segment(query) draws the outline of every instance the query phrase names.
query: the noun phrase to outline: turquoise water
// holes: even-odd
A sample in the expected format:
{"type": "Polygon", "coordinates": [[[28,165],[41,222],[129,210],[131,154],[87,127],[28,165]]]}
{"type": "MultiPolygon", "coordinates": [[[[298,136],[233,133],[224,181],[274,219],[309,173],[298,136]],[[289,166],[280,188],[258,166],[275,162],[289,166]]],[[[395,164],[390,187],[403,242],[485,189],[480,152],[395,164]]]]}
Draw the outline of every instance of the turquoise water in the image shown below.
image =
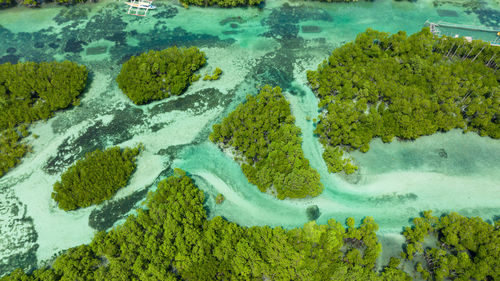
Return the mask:
{"type": "Polygon", "coordinates": [[[207,195],[207,207],[210,217],[219,215],[243,225],[301,226],[307,220],[306,207],[317,204],[321,213],[318,222],[323,223],[332,218],[342,221],[351,216],[359,220],[368,215],[373,216],[380,225],[379,233],[384,245],[383,264],[389,254],[397,253],[402,242],[400,232],[420,211],[430,209],[438,213],[454,210],[466,215],[491,219],[500,214],[500,142],[456,131],[421,138],[417,141],[386,144],[374,139],[368,153],[351,153],[361,170],[352,176],[329,174],[321,157],[322,149],[313,132],[318,111],[316,98],[306,84],[305,71],[314,68],[329,55],[332,49],[352,40],[368,27],[389,32],[404,30],[408,33],[419,31],[426,20],[454,22],[465,24],[497,26],[500,15],[497,3],[475,1],[437,1],[395,2],[388,0],[352,3],[324,3],[269,1],[263,9],[251,8],[224,9],[191,7],[186,10],[173,1],[156,1],[158,8],[144,18],[127,15],[124,3],[112,1],[68,7],[48,6],[41,9],[12,8],[0,11],[0,62],[70,60],[87,65],[91,72],[89,86],[79,106],[57,113],[53,119],[32,125],[29,131],[41,137],[29,140],[34,150],[19,165],[0,180],[0,275],[20,266],[29,268],[43,263],[62,250],[90,241],[94,232],[118,224],[137,207],[154,184],[171,173],[174,166],[188,171],[207,195]],[[248,183],[237,164],[207,140],[212,124],[218,122],[244,100],[247,93],[256,94],[259,86],[267,83],[282,87],[296,117],[296,124],[302,129],[303,149],[312,166],[320,172],[325,189],[323,195],[312,199],[279,201],[248,183]],[[160,49],[173,46],[199,46],[207,54],[208,64],[199,72],[203,75],[220,66],[224,73],[219,81],[199,81],[193,84],[183,96],[142,106],[135,106],[120,92],[114,80],[123,62],[133,55],[152,49],[160,49]],[[139,158],[138,167],[129,184],[108,203],[68,213],[58,210],[50,196],[53,184],[67,167],[88,151],[113,145],[131,146],[143,142],[146,148],[139,158]],[[218,192],[224,194],[226,201],[219,206],[213,201],[218,192]]]}

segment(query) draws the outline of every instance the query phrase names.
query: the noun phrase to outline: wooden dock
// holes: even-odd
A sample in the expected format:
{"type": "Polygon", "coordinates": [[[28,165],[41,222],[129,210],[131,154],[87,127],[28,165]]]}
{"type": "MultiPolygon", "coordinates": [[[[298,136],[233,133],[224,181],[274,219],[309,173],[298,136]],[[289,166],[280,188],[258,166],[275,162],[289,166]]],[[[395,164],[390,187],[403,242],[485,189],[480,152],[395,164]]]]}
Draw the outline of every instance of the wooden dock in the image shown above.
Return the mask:
{"type": "Polygon", "coordinates": [[[444,33],[440,28],[456,29],[459,30],[475,32],[483,32],[489,35],[485,37],[490,37],[495,36],[495,40],[485,40],[481,38],[472,38],[472,36],[463,36],[469,43],[473,39],[480,39],[485,41],[489,41],[491,45],[496,46],[500,46],[500,30],[492,27],[479,26],[465,25],[459,24],[440,21],[438,22],[430,22],[428,19],[424,24],[424,26],[429,26],[431,33],[437,36],[448,35],[448,36],[459,37],[458,31],[454,34],[442,34],[444,33]]]}

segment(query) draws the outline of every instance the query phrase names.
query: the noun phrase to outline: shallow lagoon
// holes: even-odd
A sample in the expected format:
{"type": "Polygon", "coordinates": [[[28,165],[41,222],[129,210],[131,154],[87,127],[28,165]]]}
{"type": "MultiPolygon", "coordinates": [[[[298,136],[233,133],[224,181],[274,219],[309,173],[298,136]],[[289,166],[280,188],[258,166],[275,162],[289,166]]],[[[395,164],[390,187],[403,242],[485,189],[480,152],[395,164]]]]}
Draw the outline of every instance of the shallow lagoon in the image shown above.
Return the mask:
{"type": "Polygon", "coordinates": [[[325,223],[330,217],[342,221],[351,216],[358,220],[368,215],[373,216],[380,225],[379,233],[384,243],[384,257],[400,248],[401,238],[398,234],[420,211],[430,209],[440,213],[454,210],[466,215],[493,219],[500,212],[500,164],[500,142],[473,134],[463,134],[458,130],[426,137],[413,142],[394,142],[388,145],[374,139],[368,153],[352,153],[361,170],[350,177],[328,174],[321,158],[322,148],[313,134],[313,120],[318,111],[316,98],[306,85],[305,70],[314,68],[336,47],[355,38],[356,34],[370,28],[391,32],[402,30],[412,33],[420,30],[426,19],[473,24],[497,25],[500,19],[498,5],[488,2],[418,1],[414,3],[385,0],[373,2],[335,3],[269,1],[262,10],[255,8],[221,9],[192,7],[186,10],[173,1],[158,3],[158,8],[145,18],[126,15],[123,3],[113,1],[69,7],[48,6],[41,9],[14,8],[0,11],[0,62],[71,60],[87,65],[91,71],[91,80],[79,106],[59,113],[47,122],[39,122],[29,129],[40,138],[30,140],[34,150],[23,162],[0,180],[0,275],[20,266],[31,267],[70,247],[89,242],[94,232],[118,224],[137,207],[154,184],[171,173],[174,166],[188,171],[207,195],[207,207],[210,216],[221,215],[242,225],[300,226],[307,221],[306,207],[317,204],[321,213],[318,222],[325,223]],[[256,94],[258,86],[266,83],[283,87],[303,134],[305,155],[320,173],[325,187],[324,194],[314,199],[278,201],[249,184],[238,165],[207,140],[212,124],[219,121],[244,100],[246,93],[256,94]],[[182,97],[136,107],[119,91],[114,80],[122,62],[132,55],[152,49],[162,49],[173,45],[184,46],[196,45],[206,52],[209,64],[200,71],[202,75],[219,66],[225,71],[219,81],[196,81],[182,97]],[[129,185],[107,204],[67,213],[57,209],[50,197],[52,186],[64,169],[88,151],[113,145],[130,146],[141,142],[147,149],[139,156],[138,168],[129,185]],[[217,193],[225,194],[226,200],[222,205],[215,205],[214,198],[217,193]]]}

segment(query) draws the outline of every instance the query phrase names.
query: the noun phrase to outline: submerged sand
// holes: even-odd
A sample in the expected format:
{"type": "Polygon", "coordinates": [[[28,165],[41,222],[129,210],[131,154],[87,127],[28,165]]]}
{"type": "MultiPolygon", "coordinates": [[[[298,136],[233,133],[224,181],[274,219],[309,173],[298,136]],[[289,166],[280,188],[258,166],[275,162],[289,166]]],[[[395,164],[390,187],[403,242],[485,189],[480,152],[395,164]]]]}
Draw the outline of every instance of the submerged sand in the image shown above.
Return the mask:
{"type": "Polygon", "coordinates": [[[305,71],[314,68],[328,56],[332,49],[354,39],[356,34],[370,28],[391,32],[402,30],[412,33],[420,30],[426,19],[452,21],[475,25],[491,23],[499,6],[488,1],[473,11],[465,5],[439,4],[436,8],[431,1],[406,2],[384,1],[349,3],[290,3],[281,0],[269,2],[263,10],[249,9],[182,8],[173,1],[162,2],[146,19],[126,15],[123,3],[113,2],[79,5],[69,8],[50,6],[39,9],[14,8],[0,11],[0,62],[71,60],[87,65],[91,72],[89,88],[83,95],[81,105],[59,113],[47,122],[38,122],[29,129],[40,138],[30,140],[33,150],[20,165],[0,179],[0,275],[20,266],[29,268],[70,247],[89,242],[94,233],[120,223],[136,208],[158,181],[169,175],[174,167],[185,169],[205,192],[210,217],[219,215],[245,226],[262,225],[298,227],[307,221],[306,207],[317,204],[321,213],[318,222],[325,223],[330,217],[342,221],[353,216],[358,222],[367,215],[373,216],[380,226],[379,233],[384,244],[382,260],[399,251],[402,241],[399,232],[421,211],[431,209],[438,213],[454,211],[491,220],[500,212],[500,164],[500,142],[457,130],[424,137],[412,142],[394,142],[388,145],[373,139],[369,153],[351,153],[360,169],[355,175],[329,174],[321,157],[322,148],[314,134],[314,121],[318,113],[317,100],[306,84],[305,71]],[[218,122],[244,100],[247,93],[256,94],[263,83],[283,88],[302,133],[304,151],[311,164],[321,175],[326,190],[316,198],[279,201],[248,183],[237,163],[208,140],[212,124],[218,122]],[[197,81],[182,96],[141,106],[134,105],[120,92],[114,80],[123,62],[131,56],[152,49],[162,49],[174,45],[199,47],[206,52],[208,65],[199,72],[203,75],[219,66],[224,72],[219,81],[197,81]],[[51,198],[52,186],[63,171],[86,152],[114,145],[133,146],[143,142],[145,149],[138,158],[138,167],[129,184],[108,203],[71,212],[60,211],[51,198]],[[220,192],[227,198],[222,205],[216,205],[213,198],[220,192]]]}

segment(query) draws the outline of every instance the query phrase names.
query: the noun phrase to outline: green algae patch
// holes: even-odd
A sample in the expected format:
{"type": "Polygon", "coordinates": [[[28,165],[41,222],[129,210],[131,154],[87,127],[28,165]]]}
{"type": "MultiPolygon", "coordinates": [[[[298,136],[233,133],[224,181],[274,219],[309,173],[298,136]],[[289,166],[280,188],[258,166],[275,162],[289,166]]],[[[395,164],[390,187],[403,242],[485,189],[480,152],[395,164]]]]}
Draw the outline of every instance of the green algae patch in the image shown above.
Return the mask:
{"type": "Polygon", "coordinates": [[[322,110],[315,132],[325,148],[323,156],[330,172],[344,171],[351,174],[356,168],[349,159],[343,157],[344,151],[357,150],[364,152],[369,151],[369,142],[374,138],[379,137],[385,142],[391,142],[395,137],[405,140],[413,140],[421,136],[434,134],[439,131],[446,132],[455,128],[476,132],[482,136],[489,136],[496,139],[500,138],[500,108],[499,75],[496,70],[500,49],[480,41],[467,42],[463,38],[434,37],[426,27],[422,31],[407,37],[403,31],[390,35],[368,29],[353,41],[333,51],[332,55],[320,65],[316,71],[308,71],[307,76],[311,87],[320,100],[319,106],[322,110]]]}
{"type": "Polygon", "coordinates": [[[35,121],[51,117],[55,111],[78,104],[78,97],[85,88],[88,72],[86,67],[67,61],[62,62],[44,62],[40,63],[28,62],[13,64],[8,63],[0,64],[0,177],[4,175],[9,169],[17,165],[29,149],[23,139],[28,136],[27,126],[35,121]]]}
{"type": "Polygon", "coordinates": [[[119,147],[113,147],[104,151],[98,150],[86,154],[84,158],[78,161],[61,175],[61,180],[56,182],[53,187],[54,191],[51,196],[58,204],[59,208],[67,211],[100,203],[111,198],[115,194],[118,189],[125,186],[136,167],[135,161],[135,157],[139,154],[141,147],[120,149],[119,147]]]}
{"type": "Polygon", "coordinates": [[[318,172],[309,166],[309,162],[304,156],[301,145],[300,129],[294,123],[295,119],[291,113],[289,104],[284,97],[279,87],[272,88],[266,84],[257,96],[253,97],[249,95],[245,103],[240,105],[227,117],[221,123],[213,125],[213,131],[210,135],[210,140],[224,149],[231,148],[237,152],[236,158],[240,163],[243,172],[250,182],[256,185],[263,192],[271,191],[280,199],[291,198],[303,198],[307,196],[318,196],[323,189],[318,172]]]}
{"type": "Polygon", "coordinates": [[[159,51],[150,51],[137,56],[132,56],[128,61],[123,64],[121,71],[117,77],[118,87],[136,104],[145,104],[154,101],[182,94],[191,83],[200,77],[193,73],[206,63],[205,54],[196,47],[184,48],[171,47],[167,49],[159,51]]]}

